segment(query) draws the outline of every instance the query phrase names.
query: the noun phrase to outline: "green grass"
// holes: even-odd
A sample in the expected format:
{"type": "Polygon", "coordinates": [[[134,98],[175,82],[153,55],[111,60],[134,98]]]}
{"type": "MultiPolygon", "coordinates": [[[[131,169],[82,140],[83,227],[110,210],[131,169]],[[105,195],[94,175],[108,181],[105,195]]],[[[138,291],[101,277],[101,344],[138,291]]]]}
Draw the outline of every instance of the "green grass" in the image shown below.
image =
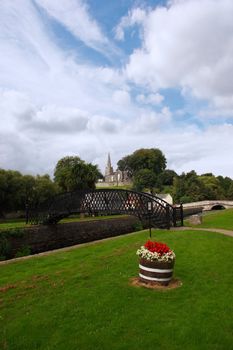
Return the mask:
{"type": "Polygon", "coordinates": [[[25,227],[27,226],[25,222],[25,219],[1,219],[0,222],[0,230],[3,229],[20,228],[25,227]]]}
{"type": "Polygon", "coordinates": [[[94,350],[154,349],[173,350],[210,350],[229,350],[233,348],[232,283],[232,258],[233,238],[215,233],[196,231],[167,231],[153,231],[153,238],[166,243],[175,250],[177,258],[175,268],[175,277],[182,281],[182,287],[164,292],[130,286],[129,279],[138,275],[138,261],[135,251],[148,237],[148,231],[143,231],[127,236],[123,236],[65,252],[61,252],[0,266],[0,349],[15,350],[94,350]]]}
{"type": "MultiPolygon", "coordinates": [[[[127,217],[127,215],[114,215],[110,216],[105,216],[89,217],[85,217],[81,218],[78,216],[68,217],[58,222],[60,223],[77,222],[84,221],[103,220],[109,219],[123,217],[127,217]]],[[[0,223],[0,231],[3,230],[7,229],[18,228],[28,227],[31,225],[27,225],[25,222],[25,219],[8,219],[4,220],[1,220],[0,223]]]]}
{"type": "Polygon", "coordinates": [[[111,215],[109,216],[93,216],[83,217],[81,218],[77,216],[71,217],[66,218],[61,220],[59,223],[77,222],[83,221],[87,221],[104,220],[109,219],[120,218],[127,217],[127,215],[111,215]]]}
{"type": "MultiPolygon", "coordinates": [[[[220,228],[229,230],[233,230],[233,209],[225,209],[227,210],[223,210],[217,211],[204,213],[202,217],[202,224],[198,225],[195,225],[195,227],[212,228],[220,228]]],[[[185,221],[185,225],[190,226],[187,221],[185,221]]]]}

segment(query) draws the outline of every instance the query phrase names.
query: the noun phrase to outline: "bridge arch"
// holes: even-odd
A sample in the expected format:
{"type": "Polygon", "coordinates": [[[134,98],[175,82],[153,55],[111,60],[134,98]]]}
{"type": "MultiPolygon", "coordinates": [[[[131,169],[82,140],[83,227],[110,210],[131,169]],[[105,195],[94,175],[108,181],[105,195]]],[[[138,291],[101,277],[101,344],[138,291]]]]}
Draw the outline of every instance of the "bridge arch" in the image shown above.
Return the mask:
{"type": "Polygon", "coordinates": [[[169,228],[173,225],[176,226],[176,222],[180,217],[179,208],[174,208],[165,201],[158,197],[147,193],[132,191],[133,190],[110,189],[98,189],[94,190],[83,190],[59,194],[48,201],[43,203],[39,206],[30,209],[28,215],[28,222],[35,224],[57,224],[60,220],[73,214],[80,214],[80,213],[113,215],[114,214],[125,214],[137,216],[142,222],[150,221],[151,225],[155,227],[165,227],[169,228]]]}
{"type": "Polygon", "coordinates": [[[226,209],[224,205],[220,204],[216,204],[212,206],[211,209],[212,210],[222,210],[226,209]]]}

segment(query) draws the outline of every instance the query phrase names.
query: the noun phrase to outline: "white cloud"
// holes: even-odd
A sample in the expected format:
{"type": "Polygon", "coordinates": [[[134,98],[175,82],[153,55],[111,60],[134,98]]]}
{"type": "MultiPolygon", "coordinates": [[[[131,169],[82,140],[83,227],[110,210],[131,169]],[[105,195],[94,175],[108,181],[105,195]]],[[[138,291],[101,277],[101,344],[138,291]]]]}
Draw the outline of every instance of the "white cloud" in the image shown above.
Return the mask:
{"type": "Polygon", "coordinates": [[[130,102],[131,98],[130,97],[130,93],[129,95],[128,91],[122,90],[118,90],[113,93],[113,101],[117,104],[122,105],[120,106],[128,105],[130,102]]]}
{"type": "Polygon", "coordinates": [[[91,117],[88,124],[88,129],[93,132],[96,133],[100,132],[103,133],[108,133],[110,134],[119,132],[119,131],[121,124],[120,120],[115,120],[111,118],[104,116],[94,115],[96,116],[91,117]]]}
{"type": "Polygon", "coordinates": [[[99,51],[104,52],[104,46],[110,46],[109,40],[107,39],[98,23],[92,17],[89,12],[86,2],[79,0],[36,0],[36,3],[49,13],[48,14],[59,22],[64,26],[76,37],[87,45],[99,51]]]}
{"type": "Polygon", "coordinates": [[[184,171],[196,170],[198,174],[209,172],[213,172],[215,175],[232,176],[231,150],[233,146],[233,127],[230,123],[218,126],[212,126],[203,131],[194,128],[190,128],[185,130],[179,130],[179,134],[175,132],[169,136],[169,144],[164,146],[165,153],[169,154],[168,159],[168,167],[175,168],[180,173],[184,171]]]}
{"type": "Polygon", "coordinates": [[[164,98],[165,97],[158,93],[154,93],[156,94],[150,94],[146,95],[142,94],[137,95],[136,100],[140,103],[144,104],[159,105],[163,102],[164,98]]]}
{"type": "Polygon", "coordinates": [[[45,106],[33,114],[32,118],[30,118],[29,122],[27,121],[20,127],[27,128],[33,130],[37,132],[42,132],[51,134],[52,133],[63,133],[61,134],[70,133],[77,133],[83,131],[87,128],[88,118],[87,113],[75,108],[61,108],[53,105],[51,106],[45,106]]]}
{"type": "Polygon", "coordinates": [[[147,16],[142,23],[143,39],[142,48],[135,50],[131,56],[126,68],[126,72],[129,78],[137,84],[149,87],[153,89],[178,87],[190,90],[193,95],[201,99],[207,99],[214,104],[219,105],[219,100],[223,102],[225,107],[232,103],[233,89],[233,43],[232,39],[233,35],[233,23],[232,19],[233,11],[233,2],[229,0],[215,1],[217,0],[187,0],[185,1],[171,1],[169,7],[158,7],[147,12],[147,16]]]}
{"type": "Polygon", "coordinates": [[[115,32],[115,38],[118,40],[124,40],[124,32],[126,28],[134,26],[143,23],[146,17],[146,12],[144,9],[140,8],[134,8],[133,10],[129,11],[128,15],[123,17],[122,18],[120,22],[116,27],[114,30],[115,32]]]}
{"type": "Polygon", "coordinates": [[[128,125],[128,129],[132,132],[143,134],[152,134],[156,133],[164,128],[164,126],[167,126],[171,120],[171,113],[168,107],[163,107],[160,112],[155,112],[148,110],[142,110],[140,116],[136,118],[133,127],[132,125],[128,125]]]}
{"type": "MultiPolygon", "coordinates": [[[[142,85],[153,86],[153,90],[134,89],[120,69],[92,65],[71,56],[54,42],[47,27],[47,22],[42,20],[32,1],[20,0],[20,7],[18,2],[2,0],[0,15],[0,116],[1,120],[0,131],[0,167],[15,169],[25,172],[42,174],[46,172],[52,173],[56,163],[62,157],[68,155],[78,155],[87,161],[97,163],[103,170],[106,160],[106,154],[110,151],[115,162],[125,155],[141,147],[157,147],[163,150],[171,167],[178,171],[196,169],[200,172],[211,171],[218,174],[233,176],[230,162],[233,145],[232,126],[227,124],[222,127],[212,127],[201,130],[193,126],[189,128],[178,127],[174,128],[173,113],[168,107],[163,107],[163,97],[154,86],[168,86],[177,85],[194,92],[198,85],[195,81],[195,72],[206,62],[203,58],[206,54],[194,51],[194,69],[188,70],[189,53],[193,51],[193,41],[184,40],[185,20],[178,16],[176,22],[173,14],[176,6],[189,6],[180,1],[177,5],[172,4],[169,10],[158,9],[140,17],[135,16],[131,23],[142,23],[145,50],[141,49],[137,52],[142,56],[143,68],[140,61],[135,60],[137,66],[132,67],[135,51],[127,68],[132,80],[142,85]],[[177,22],[181,22],[181,38],[173,37],[173,29],[177,32],[177,22]],[[154,38],[157,28],[153,22],[156,10],[158,19],[156,23],[159,29],[158,40],[154,38]],[[154,57],[153,40],[160,51],[158,55],[154,57]],[[170,51],[168,43],[170,39],[171,48],[174,40],[174,48],[170,51]],[[173,49],[179,59],[177,65],[173,49]],[[135,96],[140,105],[130,97],[135,96]],[[164,43],[159,35],[167,38],[164,43]],[[182,55],[179,53],[184,44],[182,55]],[[156,113],[152,108],[156,105],[156,113]]],[[[206,113],[212,110],[221,114],[224,107],[225,115],[231,115],[232,97],[230,89],[232,75],[228,74],[228,80],[219,84],[219,93],[215,86],[215,80],[202,81],[207,95],[212,99],[212,103],[206,113]]],[[[101,46],[101,31],[99,39],[90,38],[89,45],[101,46]]],[[[223,57],[223,46],[231,47],[227,38],[224,43],[220,43],[219,56],[223,57]]],[[[226,39],[231,26],[225,17],[226,39]]],[[[226,79],[226,73],[216,73],[217,78],[226,79]]],[[[205,8],[208,1],[203,1],[203,12],[207,17],[205,8]]],[[[215,75],[214,65],[215,55],[211,67],[215,75]]],[[[53,5],[59,8],[60,3],[54,1],[53,5]]],[[[187,1],[190,7],[194,2],[187,1]]],[[[88,19],[92,20],[87,11],[88,19]]],[[[78,1],[74,4],[84,4],[78,1]]]]}

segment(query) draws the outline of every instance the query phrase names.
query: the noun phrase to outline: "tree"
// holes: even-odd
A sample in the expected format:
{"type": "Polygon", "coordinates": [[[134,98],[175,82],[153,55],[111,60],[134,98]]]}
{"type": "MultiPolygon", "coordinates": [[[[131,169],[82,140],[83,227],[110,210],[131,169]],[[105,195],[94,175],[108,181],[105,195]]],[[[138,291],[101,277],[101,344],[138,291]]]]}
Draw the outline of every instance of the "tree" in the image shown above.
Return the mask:
{"type": "Polygon", "coordinates": [[[17,171],[0,169],[0,214],[4,217],[4,213],[20,209],[22,190],[22,181],[23,177],[21,173],[17,171]]]}
{"type": "Polygon", "coordinates": [[[39,175],[38,174],[35,178],[35,183],[32,194],[33,198],[33,201],[38,204],[42,203],[56,195],[59,191],[58,185],[51,180],[49,175],[47,174],[41,176],[39,175]]]}
{"type": "Polygon", "coordinates": [[[173,186],[174,179],[178,176],[176,172],[172,170],[168,169],[165,169],[164,171],[159,174],[157,183],[160,190],[161,191],[163,190],[165,186],[173,186]]]}
{"type": "Polygon", "coordinates": [[[161,173],[166,167],[166,159],[161,150],[154,148],[150,149],[139,149],[130,155],[128,155],[124,157],[120,160],[118,162],[118,168],[123,171],[127,169],[132,176],[133,176],[140,170],[144,169],[148,169],[152,171],[153,173],[157,175],[161,173]]]}
{"type": "Polygon", "coordinates": [[[185,203],[189,202],[200,201],[206,199],[205,196],[205,187],[203,183],[199,178],[195,171],[193,170],[187,173],[188,174],[182,173],[180,177],[175,178],[174,183],[174,192],[173,194],[176,202],[181,202],[185,203]]]}
{"type": "Polygon", "coordinates": [[[137,191],[141,191],[145,188],[148,188],[152,194],[154,188],[156,184],[157,178],[155,174],[152,170],[146,169],[140,169],[136,174],[134,178],[134,187],[137,191]]]}
{"type": "Polygon", "coordinates": [[[61,188],[61,190],[66,192],[84,189],[95,189],[95,184],[98,179],[101,175],[99,171],[97,166],[90,163],[86,163],[78,157],[67,156],[59,160],[56,166],[54,173],[54,180],[57,185],[61,188]]]}
{"type": "Polygon", "coordinates": [[[231,196],[229,193],[229,192],[233,185],[233,181],[232,179],[228,177],[218,176],[217,178],[220,183],[220,185],[222,189],[224,194],[224,198],[228,199],[229,198],[230,200],[231,196]]]}
{"type": "Polygon", "coordinates": [[[205,190],[204,188],[205,199],[220,199],[224,198],[224,190],[221,186],[221,184],[218,178],[211,174],[206,174],[199,176],[199,180],[204,184],[205,190]]]}

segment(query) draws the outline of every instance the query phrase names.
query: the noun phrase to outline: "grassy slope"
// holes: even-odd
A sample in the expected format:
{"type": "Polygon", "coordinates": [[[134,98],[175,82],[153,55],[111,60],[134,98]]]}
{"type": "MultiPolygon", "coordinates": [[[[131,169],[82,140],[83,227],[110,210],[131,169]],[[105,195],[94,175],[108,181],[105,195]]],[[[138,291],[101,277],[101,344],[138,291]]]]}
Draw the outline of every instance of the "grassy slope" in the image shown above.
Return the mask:
{"type": "Polygon", "coordinates": [[[58,349],[80,350],[139,349],[199,349],[232,349],[233,339],[232,331],[233,325],[231,308],[232,304],[232,254],[233,238],[214,233],[194,231],[154,231],[153,235],[157,240],[165,242],[175,250],[177,257],[175,269],[175,277],[180,278],[184,284],[181,288],[164,292],[129,286],[129,279],[138,274],[138,261],[134,251],[148,238],[148,230],[128,236],[124,236],[69,251],[0,266],[0,287],[6,286],[13,287],[0,292],[0,348],[13,350],[58,349]]]}
{"type": "Polygon", "coordinates": [[[195,227],[212,228],[220,228],[224,229],[233,230],[233,209],[225,209],[227,210],[222,210],[213,212],[205,213],[203,216],[203,220],[202,224],[198,225],[195,225],[195,227]]]}

